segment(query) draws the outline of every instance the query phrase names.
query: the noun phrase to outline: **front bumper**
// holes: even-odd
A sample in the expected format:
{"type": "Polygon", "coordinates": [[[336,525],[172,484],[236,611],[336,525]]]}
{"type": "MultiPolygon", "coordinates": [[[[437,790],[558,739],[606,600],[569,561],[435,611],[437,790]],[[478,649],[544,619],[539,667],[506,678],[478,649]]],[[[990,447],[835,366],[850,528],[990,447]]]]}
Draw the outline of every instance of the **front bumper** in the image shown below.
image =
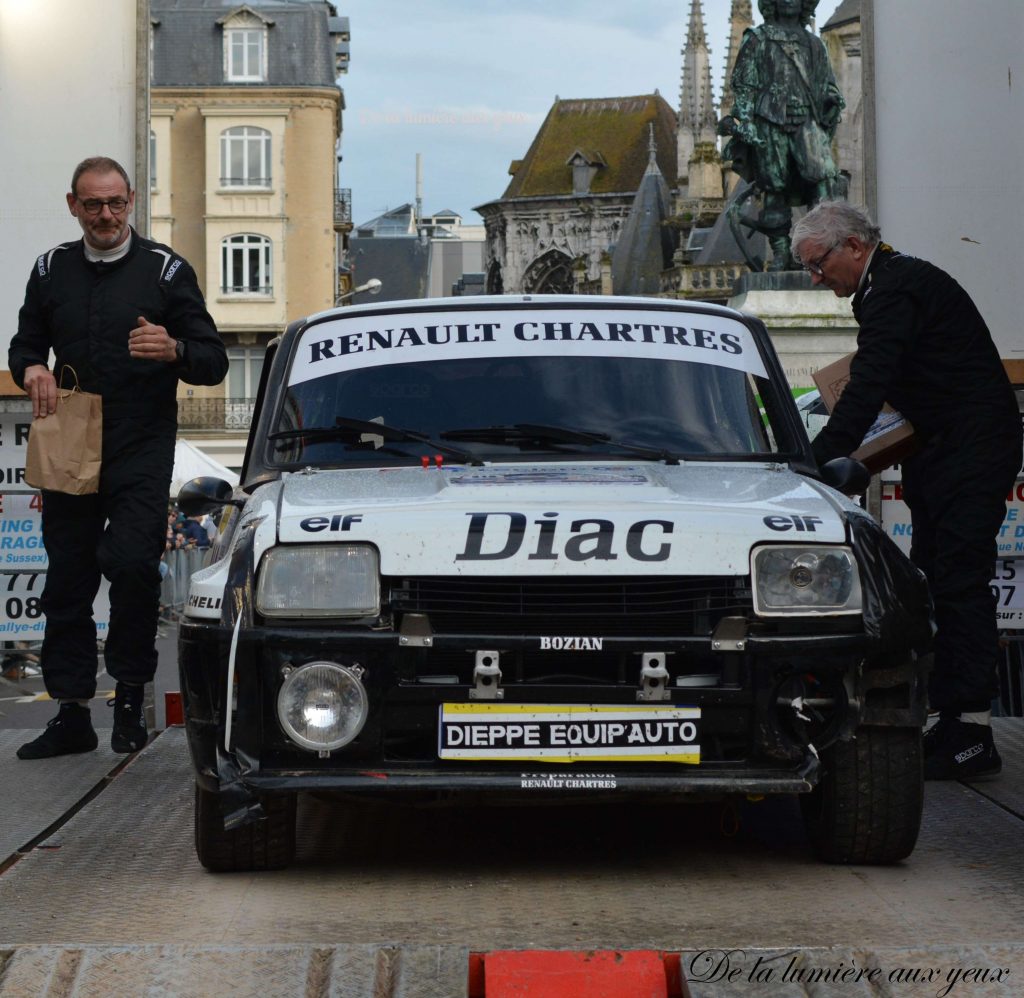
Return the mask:
{"type": "Polygon", "coordinates": [[[188,740],[198,781],[207,789],[245,796],[302,791],[381,793],[472,793],[529,798],[615,793],[704,795],[802,793],[816,785],[818,752],[835,739],[850,737],[859,723],[921,725],[924,719],[922,675],[913,659],[885,669],[865,669],[865,637],[859,633],[767,635],[751,634],[718,650],[712,637],[624,636],[604,639],[599,680],[573,673],[587,658],[563,655],[565,673],[545,678],[521,663],[536,660],[538,638],[513,635],[432,634],[429,644],[412,646],[398,632],[258,626],[238,629],[231,736],[226,742],[226,697],[231,631],[221,623],[182,622],[179,655],[188,740]],[[701,709],[702,758],[699,764],[581,761],[566,763],[442,760],[436,756],[439,705],[474,699],[469,673],[474,651],[484,647],[498,649],[506,665],[503,704],[590,704],[637,705],[639,662],[645,652],[661,652],[673,666],[665,703],[701,709]],[[273,708],[283,668],[321,659],[362,667],[371,705],[367,726],[353,742],[323,759],[294,745],[282,733],[273,708]],[[831,704],[819,724],[800,720],[800,706],[784,702],[812,675],[831,704]],[[680,676],[715,669],[713,686],[684,687],[673,684],[680,676]]]}

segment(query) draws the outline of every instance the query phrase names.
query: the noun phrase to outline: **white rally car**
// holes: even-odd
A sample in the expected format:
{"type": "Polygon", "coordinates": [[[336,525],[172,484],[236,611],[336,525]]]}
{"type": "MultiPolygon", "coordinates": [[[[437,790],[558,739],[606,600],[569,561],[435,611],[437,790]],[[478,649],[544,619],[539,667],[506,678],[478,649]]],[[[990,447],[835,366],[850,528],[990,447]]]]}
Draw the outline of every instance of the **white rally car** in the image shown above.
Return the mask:
{"type": "Polygon", "coordinates": [[[800,794],[811,844],[823,859],[844,862],[891,862],[909,855],[917,838],[922,804],[921,729],[925,716],[922,656],[931,637],[930,606],[923,578],[860,507],[843,496],[866,485],[864,468],[844,459],[819,472],[769,337],[758,320],[721,307],[656,299],[567,296],[510,296],[413,301],[331,310],[293,324],[269,349],[239,488],[202,478],[185,486],[178,501],[188,515],[224,508],[210,565],[194,575],[180,632],[180,666],[188,738],[196,775],[196,845],[201,863],[213,870],[281,867],[294,856],[296,793],[472,794],[528,801],[559,796],[603,798],[800,794]]]}

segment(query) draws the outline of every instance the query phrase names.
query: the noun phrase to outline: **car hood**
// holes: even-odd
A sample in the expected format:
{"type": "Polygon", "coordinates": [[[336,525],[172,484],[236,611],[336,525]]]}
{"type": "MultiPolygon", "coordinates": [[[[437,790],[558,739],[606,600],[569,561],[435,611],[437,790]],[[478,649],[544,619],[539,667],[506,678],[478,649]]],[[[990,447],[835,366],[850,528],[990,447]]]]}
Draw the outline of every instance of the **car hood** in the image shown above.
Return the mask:
{"type": "Polygon", "coordinates": [[[631,575],[656,574],[745,575],[749,570],[749,549],[760,543],[845,543],[847,539],[842,510],[851,504],[832,490],[779,464],[705,463],[675,466],[644,464],[507,464],[477,468],[461,466],[314,471],[287,475],[277,484],[278,543],[370,543],[379,550],[381,573],[387,575],[631,575]]]}

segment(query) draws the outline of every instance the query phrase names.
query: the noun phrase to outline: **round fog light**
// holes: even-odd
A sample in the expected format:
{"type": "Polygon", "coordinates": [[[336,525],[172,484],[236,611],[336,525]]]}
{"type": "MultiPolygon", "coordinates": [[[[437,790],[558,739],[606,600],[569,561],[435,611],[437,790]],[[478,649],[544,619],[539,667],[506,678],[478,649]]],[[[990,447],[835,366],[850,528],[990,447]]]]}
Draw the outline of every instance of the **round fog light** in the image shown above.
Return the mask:
{"type": "Polygon", "coordinates": [[[331,751],[350,743],[361,731],[368,713],[368,696],[355,670],[335,663],[320,661],[301,666],[289,674],[282,685],[277,698],[277,713],[282,729],[293,742],[305,748],[316,751],[331,751]]]}

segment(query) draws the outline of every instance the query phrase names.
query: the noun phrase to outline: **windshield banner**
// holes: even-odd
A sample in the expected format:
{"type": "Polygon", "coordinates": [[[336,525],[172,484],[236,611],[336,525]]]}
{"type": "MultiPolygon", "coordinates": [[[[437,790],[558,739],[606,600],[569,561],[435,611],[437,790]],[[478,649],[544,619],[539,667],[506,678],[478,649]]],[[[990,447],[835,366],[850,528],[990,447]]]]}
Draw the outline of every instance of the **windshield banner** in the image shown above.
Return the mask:
{"type": "Polygon", "coordinates": [[[746,326],[728,316],[670,310],[628,308],[528,309],[511,306],[507,309],[391,313],[347,316],[316,323],[303,332],[294,356],[288,382],[291,386],[327,375],[382,365],[483,357],[540,356],[615,357],[685,361],[729,368],[764,377],[766,373],[754,340],[746,326]]]}

